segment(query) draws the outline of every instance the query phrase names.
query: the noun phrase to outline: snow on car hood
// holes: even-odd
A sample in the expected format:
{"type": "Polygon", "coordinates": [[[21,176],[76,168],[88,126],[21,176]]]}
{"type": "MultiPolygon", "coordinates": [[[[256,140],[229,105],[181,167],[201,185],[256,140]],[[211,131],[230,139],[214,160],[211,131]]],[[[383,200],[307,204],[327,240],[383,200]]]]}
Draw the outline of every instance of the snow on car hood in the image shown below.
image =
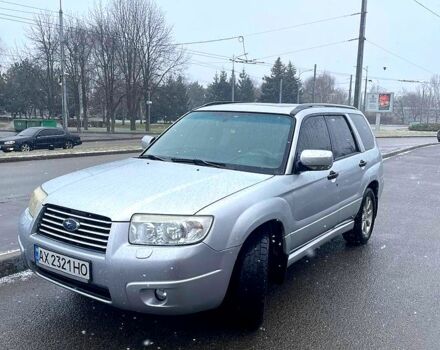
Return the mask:
{"type": "Polygon", "coordinates": [[[42,187],[49,194],[44,202],[87,212],[103,215],[109,217],[114,221],[129,221],[133,213],[171,214],[191,215],[210,204],[236,192],[272,177],[272,175],[259,174],[186,164],[132,158],[86,169],[62,176],[45,183],[42,187]]]}

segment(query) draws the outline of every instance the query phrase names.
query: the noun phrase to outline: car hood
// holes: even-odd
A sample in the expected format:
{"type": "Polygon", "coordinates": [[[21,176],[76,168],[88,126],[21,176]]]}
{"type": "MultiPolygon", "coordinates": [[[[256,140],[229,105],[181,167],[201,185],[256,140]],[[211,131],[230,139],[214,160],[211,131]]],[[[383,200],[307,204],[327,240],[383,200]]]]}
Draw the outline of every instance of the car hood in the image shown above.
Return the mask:
{"type": "Polygon", "coordinates": [[[259,174],[216,168],[135,158],[131,158],[86,169],[54,179],[45,183],[42,187],[49,194],[44,202],[87,212],[106,216],[115,221],[129,221],[133,213],[171,214],[191,215],[212,203],[243,189],[272,177],[272,175],[259,174]]]}

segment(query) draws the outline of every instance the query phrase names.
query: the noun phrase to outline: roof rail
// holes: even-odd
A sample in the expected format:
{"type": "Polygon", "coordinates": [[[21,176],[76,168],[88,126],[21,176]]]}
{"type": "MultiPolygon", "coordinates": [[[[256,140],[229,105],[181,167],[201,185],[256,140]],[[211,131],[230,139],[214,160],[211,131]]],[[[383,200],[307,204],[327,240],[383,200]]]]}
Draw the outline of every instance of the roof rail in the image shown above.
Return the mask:
{"type": "Polygon", "coordinates": [[[300,104],[294,108],[291,112],[292,116],[298,113],[303,110],[310,108],[330,107],[337,108],[345,108],[350,109],[357,110],[357,108],[352,106],[338,104],[318,103],[303,103],[305,104],[300,104]]]}
{"type": "Polygon", "coordinates": [[[231,104],[236,103],[241,103],[238,101],[213,101],[202,105],[199,107],[197,108],[205,107],[213,105],[231,104]]]}

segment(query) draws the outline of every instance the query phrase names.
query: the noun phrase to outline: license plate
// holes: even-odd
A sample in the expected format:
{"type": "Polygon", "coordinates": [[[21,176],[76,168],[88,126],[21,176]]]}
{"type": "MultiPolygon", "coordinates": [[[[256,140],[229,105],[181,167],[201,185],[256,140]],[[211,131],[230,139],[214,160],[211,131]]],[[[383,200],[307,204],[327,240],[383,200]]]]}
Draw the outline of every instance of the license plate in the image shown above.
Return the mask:
{"type": "Polygon", "coordinates": [[[62,272],[65,274],[84,280],[89,281],[90,279],[90,264],[89,262],[74,258],[61,254],[53,252],[35,245],[34,248],[34,253],[35,261],[37,265],[44,268],[48,268],[62,272]]]}

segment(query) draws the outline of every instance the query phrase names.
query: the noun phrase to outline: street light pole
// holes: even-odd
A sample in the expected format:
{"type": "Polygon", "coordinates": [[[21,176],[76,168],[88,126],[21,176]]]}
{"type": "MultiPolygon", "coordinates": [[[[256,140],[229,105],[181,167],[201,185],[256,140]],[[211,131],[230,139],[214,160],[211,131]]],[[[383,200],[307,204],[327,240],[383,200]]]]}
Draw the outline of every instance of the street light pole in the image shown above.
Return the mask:
{"type": "Polygon", "coordinates": [[[312,101],[314,104],[315,100],[316,83],[316,74],[317,66],[315,63],[314,67],[313,84],[312,101]]]}
{"type": "Polygon", "coordinates": [[[283,80],[284,79],[280,78],[279,87],[279,102],[281,105],[282,101],[282,94],[283,84],[283,80]]]}
{"type": "Polygon", "coordinates": [[[349,92],[348,101],[348,105],[351,105],[352,89],[352,81],[353,75],[350,75],[350,79],[349,92]]]}
{"type": "Polygon", "coordinates": [[[356,69],[355,85],[354,98],[354,107],[358,108],[360,107],[361,87],[362,81],[362,77],[363,57],[364,53],[365,31],[366,24],[367,4],[367,0],[362,0],[361,13],[360,26],[358,44],[357,62],[356,69]]]}
{"type": "Polygon", "coordinates": [[[235,55],[233,55],[232,62],[232,70],[231,83],[232,87],[231,94],[231,101],[234,102],[235,102],[235,69],[234,71],[235,65],[235,55]]]}
{"type": "Polygon", "coordinates": [[[365,113],[366,107],[367,92],[368,76],[368,66],[364,68],[366,72],[365,79],[364,95],[363,106],[363,110],[365,113]]]}

